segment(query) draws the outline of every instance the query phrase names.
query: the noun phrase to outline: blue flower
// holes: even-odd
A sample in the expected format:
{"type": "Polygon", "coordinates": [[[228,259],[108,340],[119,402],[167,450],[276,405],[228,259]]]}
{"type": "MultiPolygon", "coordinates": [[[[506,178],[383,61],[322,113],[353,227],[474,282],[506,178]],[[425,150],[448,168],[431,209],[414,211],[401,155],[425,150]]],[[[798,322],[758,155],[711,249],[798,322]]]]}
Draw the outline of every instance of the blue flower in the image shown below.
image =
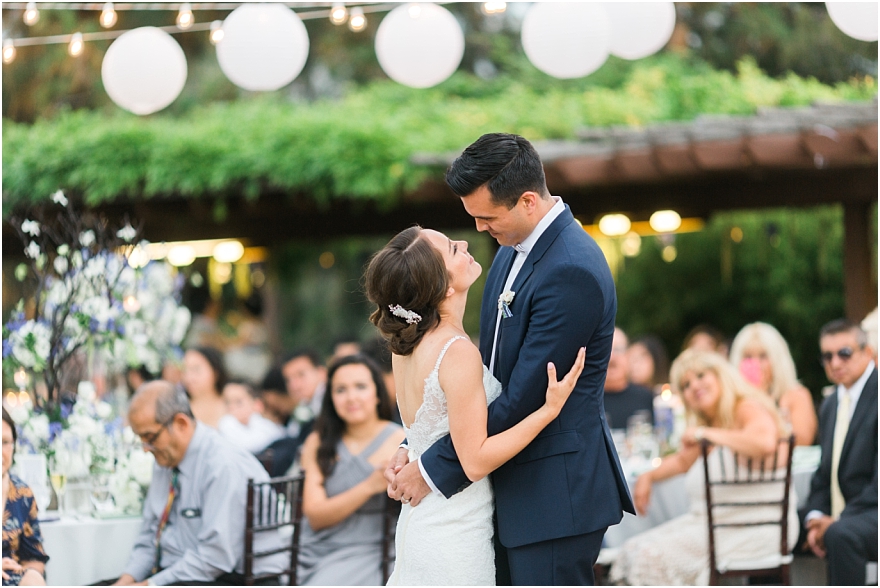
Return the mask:
{"type": "MultiPolygon", "coordinates": [[[[50,445],[52,443],[56,436],[60,434],[63,428],[62,423],[58,422],[49,422],[49,441],[50,445]]],[[[62,406],[62,415],[64,410],[62,406]]]]}
{"type": "Polygon", "coordinates": [[[11,355],[13,351],[13,346],[11,342],[7,339],[3,339],[2,344],[2,358],[5,359],[11,355]]]}

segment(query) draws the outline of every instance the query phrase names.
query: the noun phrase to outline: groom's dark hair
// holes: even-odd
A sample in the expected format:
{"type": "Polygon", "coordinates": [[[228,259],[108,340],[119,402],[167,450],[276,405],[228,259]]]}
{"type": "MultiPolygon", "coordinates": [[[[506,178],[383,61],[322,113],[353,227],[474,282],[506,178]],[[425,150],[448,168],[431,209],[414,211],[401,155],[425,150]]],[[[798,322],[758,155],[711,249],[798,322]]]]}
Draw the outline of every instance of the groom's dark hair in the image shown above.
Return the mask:
{"type": "Polygon", "coordinates": [[[549,197],[543,168],[539,155],[529,141],[518,135],[503,133],[485,134],[464,150],[446,171],[445,181],[458,197],[468,196],[485,184],[492,196],[492,201],[509,209],[514,207],[523,193],[527,191],[537,192],[541,197],[549,197]]]}

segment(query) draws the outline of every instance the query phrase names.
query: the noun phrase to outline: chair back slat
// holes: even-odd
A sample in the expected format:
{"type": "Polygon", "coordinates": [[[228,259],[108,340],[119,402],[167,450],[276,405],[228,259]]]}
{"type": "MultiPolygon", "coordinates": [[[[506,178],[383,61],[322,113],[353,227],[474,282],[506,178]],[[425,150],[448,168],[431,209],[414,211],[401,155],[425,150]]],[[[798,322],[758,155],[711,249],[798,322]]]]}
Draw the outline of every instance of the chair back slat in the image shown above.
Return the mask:
{"type": "MultiPolygon", "coordinates": [[[[718,585],[722,577],[766,575],[770,573],[778,573],[782,583],[787,586],[790,582],[788,543],[788,512],[790,504],[791,474],[794,443],[794,436],[790,434],[787,438],[779,439],[772,459],[765,457],[759,460],[743,459],[732,451],[733,470],[732,477],[728,476],[724,455],[719,455],[720,479],[716,480],[711,479],[708,457],[711,444],[705,439],[701,441],[703,461],[705,496],[709,535],[710,585],[718,585]],[[719,570],[718,565],[717,543],[714,530],[721,528],[754,527],[759,526],[779,526],[781,541],[779,566],[757,570],[719,570]],[[778,484],[782,482],[783,492],[779,500],[752,500],[713,502],[713,488],[717,486],[733,486],[745,484],[778,484]],[[781,510],[780,518],[772,520],[759,520],[744,522],[720,522],[716,520],[715,509],[722,508],[749,508],[762,506],[779,506],[781,510]],[[786,461],[784,473],[779,471],[779,456],[783,444],[788,445],[785,449],[786,461]],[[741,460],[746,470],[745,475],[740,475],[740,464],[741,460]]],[[[722,446],[715,451],[726,450],[722,446]]]]}
{"type": "Polygon", "coordinates": [[[254,559],[289,552],[288,567],[280,573],[288,577],[288,585],[296,585],[300,537],[302,521],[302,493],[304,481],[304,474],[300,472],[295,475],[272,478],[266,481],[256,482],[252,479],[248,480],[246,517],[245,526],[244,567],[245,585],[253,585],[258,579],[271,578],[275,574],[258,576],[254,575],[254,559]],[[292,526],[290,540],[282,547],[258,552],[254,552],[254,538],[257,533],[285,529],[292,526]]]}
{"type": "Polygon", "coordinates": [[[397,520],[399,516],[401,508],[401,503],[388,497],[383,510],[383,530],[381,567],[382,571],[382,582],[384,586],[390,577],[395,556],[393,548],[395,540],[397,520]]]}

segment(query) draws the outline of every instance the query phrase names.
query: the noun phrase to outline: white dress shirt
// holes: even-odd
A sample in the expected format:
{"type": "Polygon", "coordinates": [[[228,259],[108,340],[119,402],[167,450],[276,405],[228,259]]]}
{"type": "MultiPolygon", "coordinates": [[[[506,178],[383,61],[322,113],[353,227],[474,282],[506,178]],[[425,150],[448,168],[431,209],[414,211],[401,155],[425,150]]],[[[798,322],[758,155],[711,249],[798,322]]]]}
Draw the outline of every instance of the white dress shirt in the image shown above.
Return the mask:
{"type": "MultiPolygon", "coordinates": [[[[559,215],[565,210],[565,206],[561,198],[557,196],[550,196],[556,203],[552,207],[538,223],[530,234],[520,243],[513,247],[517,252],[502,292],[510,290],[529,253],[546,230],[559,215]]],[[[497,313],[495,330],[493,338],[493,344],[489,367],[490,371],[494,376],[494,366],[498,334],[502,317],[502,312],[500,308],[497,313]]],[[[443,497],[443,495],[433,482],[424,467],[420,457],[418,461],[421,474],[433,493],[443,497]]]]}

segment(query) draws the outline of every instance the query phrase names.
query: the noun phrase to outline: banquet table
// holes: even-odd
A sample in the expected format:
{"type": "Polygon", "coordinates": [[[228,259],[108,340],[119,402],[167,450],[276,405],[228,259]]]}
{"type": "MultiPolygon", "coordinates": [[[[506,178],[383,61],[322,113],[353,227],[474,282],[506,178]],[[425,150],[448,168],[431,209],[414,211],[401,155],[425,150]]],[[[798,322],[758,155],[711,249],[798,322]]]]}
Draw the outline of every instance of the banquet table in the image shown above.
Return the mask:
{"type": "Polygon", "coordinates": [[[127,562],[141,526],[142,520],[141,516],[101,519],[85,516],[71,517],[65,516],[60,520],[41,522],[44,549],[50,557],[46,567],[47,585],[86,585],[120,576],[127,562]]]}
{"type": "MultiPolygon", "coordinates": [[[[604,546],[610,548],[620,547],[627,539],[686,513],[689,507],[689,500],[685,484],[685,475],[683,474],[653,484],[647,515],[643,516],[635,516],[625,512],[620,524],[609,527],[606,533],[604,546]]],[[[796,492],[798,509],[805,506],[809,493],[810,481],[818,465],[821,454],[819,446],[796,447],[792,467],[792,483],[796,492]]],[[[637,477],[635,472],[645,470],[640,464],[634,465],[632,460],[622,459],[622,466],[632,495],[637,477]]]]}

